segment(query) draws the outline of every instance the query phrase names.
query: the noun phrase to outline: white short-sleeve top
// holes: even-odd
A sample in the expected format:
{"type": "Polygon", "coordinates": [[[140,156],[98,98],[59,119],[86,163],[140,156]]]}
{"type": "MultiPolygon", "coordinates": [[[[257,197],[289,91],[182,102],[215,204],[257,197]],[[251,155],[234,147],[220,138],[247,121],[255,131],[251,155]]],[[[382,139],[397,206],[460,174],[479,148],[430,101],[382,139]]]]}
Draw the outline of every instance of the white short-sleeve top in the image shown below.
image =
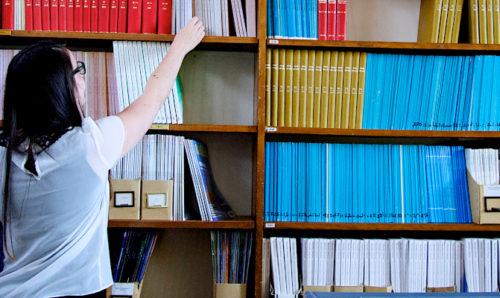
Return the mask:
{"type": "MultiPolygon", "coordinates": [[[[107,233],[109,198],[108,170],[117,162],[121,155],[124,139],[124,127],[119,117],[111,116],[94,122],[91,118],[85,118],[82,123],[82,127],[77,127],[67,132],[45,151],[36,156],[36,169],[38,175],[34,175],[23,168],[28,155],[13,152],[10,181],[10,217],[7,228],[7,244],[16,259],[12,261],[8,256],[4,257],[4,270],[0,274],[0,297],[53,297],[71,295],[87,295],[109,287],[113,283],[110,264],[107,233]]],[[[0,146],[0,191],[3,195],[5,174],[5,148],[0,146]]],[[[2,211],[3,204],[0,204],[0,215],[2,211]]]]}

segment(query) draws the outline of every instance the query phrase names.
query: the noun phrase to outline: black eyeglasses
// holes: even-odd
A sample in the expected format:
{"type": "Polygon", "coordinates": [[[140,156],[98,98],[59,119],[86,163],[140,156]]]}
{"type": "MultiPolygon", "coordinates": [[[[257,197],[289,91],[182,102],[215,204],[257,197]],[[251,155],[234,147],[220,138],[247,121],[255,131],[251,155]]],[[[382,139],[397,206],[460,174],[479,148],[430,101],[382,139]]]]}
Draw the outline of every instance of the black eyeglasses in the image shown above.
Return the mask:
{"type": "Polygon", "coordinates": [[[72,75],[74,75],[78,73],[82,74],[80,75],[85,75],[86,73],[86,68],[84,62],[80,61],[78,61],[76,62],[77,66],[72,72],[72,75]]]}

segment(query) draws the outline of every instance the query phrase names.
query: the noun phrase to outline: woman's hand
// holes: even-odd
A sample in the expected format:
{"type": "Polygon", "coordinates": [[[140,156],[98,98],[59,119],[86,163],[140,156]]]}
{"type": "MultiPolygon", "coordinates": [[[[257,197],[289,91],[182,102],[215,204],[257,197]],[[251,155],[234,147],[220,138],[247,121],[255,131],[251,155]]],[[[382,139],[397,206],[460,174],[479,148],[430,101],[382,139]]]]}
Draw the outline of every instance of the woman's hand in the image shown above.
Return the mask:
{"type": "Polygon", "coordinates": [[[176,34],[173,42],[171,47],[177,47],[181,50],[184,55],[188,53],[198,45],[205,35],[205,29],[201,21],[195,16],[176,34]]]}

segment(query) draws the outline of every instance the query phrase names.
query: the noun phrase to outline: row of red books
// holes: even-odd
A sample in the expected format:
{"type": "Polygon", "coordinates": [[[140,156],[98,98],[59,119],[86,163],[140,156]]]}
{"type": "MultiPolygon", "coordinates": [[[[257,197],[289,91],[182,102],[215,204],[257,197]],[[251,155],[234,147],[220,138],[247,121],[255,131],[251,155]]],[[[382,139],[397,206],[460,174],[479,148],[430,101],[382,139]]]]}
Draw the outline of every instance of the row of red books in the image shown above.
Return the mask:
{"type": "MultiPolygon", "coordinates": [[[[171,0],[23,0],[24,10],[24,30],[59,31],[101,32],[124,33],[148,33],[171,34],[171,19],[172,9],[171,0]]],[[[15,10],[14,0],[2,0],[2,29],[20,29],[14,27],[15,22],[14,18],[15,10]]]]}
{"type": "Polygon", "coordinates": [[[318,40],[345,40],[346,24],[347,4],[347,0],[318,0],[318,40]]]}

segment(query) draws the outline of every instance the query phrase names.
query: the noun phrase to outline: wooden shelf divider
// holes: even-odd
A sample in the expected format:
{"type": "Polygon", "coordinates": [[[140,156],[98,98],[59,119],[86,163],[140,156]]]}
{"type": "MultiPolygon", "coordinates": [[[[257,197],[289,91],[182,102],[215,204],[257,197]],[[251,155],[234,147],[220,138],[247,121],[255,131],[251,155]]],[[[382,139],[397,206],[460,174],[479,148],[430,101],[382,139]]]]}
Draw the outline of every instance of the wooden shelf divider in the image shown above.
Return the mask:
{"type": "MultiPolygon", "coordinates": [[[[108,33],[86,32],[63,32],[41,31],[8,30],[2,30],[0,33],[0,37],[29,38],[43,38],[66,39],[73,39],[94,40],[98,41],[103,40],[111,41],[116,40],[145,41],[153,41],[172,42],[176,35],[158,34],[143,34],[121,33],[108,33]]],[[[254,37],[239,37],[231,36],[227,37],[217,36],[206,36],[200,43],[208,45],[213,44],[211,45],[231,46],[254,47],[256,50],[258,43],[258,39],[254,37]]]]}
{"type": "Polygon", "coordinates": [[[321,135],[344,136],[376,137],[382,137],[423,138],[500,138],[500,131],[450,131],[428,130],[394,130],[372,129],[353,129],[309,128],[287,127],[266,127],[266,134],[285,134],[308,135],[321,135]]]}
{"type": "Polygon", "coordinates": [[[150,128],[150,130],[162,130],[166,131],[189,132],[210,132],[233,133],[257,133],[257,126],[229,125],[210,125],[188,124],[165,124],[167,125],[159,124],[153,124],[150,128]]]}
{"type": "Polygon", "coordinates": [[[326,48],[344,48],[365,50],[370,49],[404,50],[432,50],[455,51],[500,51],[500,44],[479,44],[457,43],[436,43],[414,42],[388,42],[366,41],[331,41],[309,40],[287,39],[277,39],[269,38],[266,43],[270,47],[303,47],[326,48]]]}
{"type": "Polygon", "coordinates": [[[378,223],[321,223],[299,222],[265,222],[263,227],[267,230],[319,230],[342,231],[424,231],[437,231],[448,232],[452,231],[461,232],[475,231],[480,232],[487,232],[496,231],[500,232],[500,225],[459,224],[400,224],[378,223]]]}
{"type": "Polygon", "coordinates": [[[108,227],[113,228],[158,228],[162,229],[166,228],[177,229],[228,229],[251,230],[255,229],[255,221],[249,217],[238,217],[231,220],[215,221],[213,222],[196,220],[176,221],[152,220],[108,220],[108,227]]]}

